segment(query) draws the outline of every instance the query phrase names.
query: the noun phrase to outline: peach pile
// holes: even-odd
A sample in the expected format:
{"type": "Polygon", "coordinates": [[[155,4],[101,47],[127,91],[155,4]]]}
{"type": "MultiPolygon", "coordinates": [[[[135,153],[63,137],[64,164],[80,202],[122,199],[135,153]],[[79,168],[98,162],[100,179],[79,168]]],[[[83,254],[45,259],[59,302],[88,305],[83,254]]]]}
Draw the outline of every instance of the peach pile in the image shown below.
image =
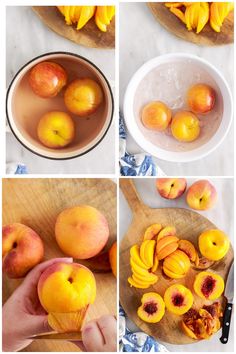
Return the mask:
{"type": "MultiPolygon", "coordinates": [[[[88,78],[78,78],[69,83],[64,92],[64,104],[68,111],[78,117],[86,118],[95,113],[103,102],[103,91],[99,84],[95,80],[88,78]]],[[[71,116],[65,112],[61,111],[53,111],[51,112],[46,112],[41,118],[38,124],[37,131],[37,135],[41,143],[45,146],[55,149],[62,148],[69,145],[74,140],[75,134],[75,125],[71,116]]],[[[35,65],[31,70],[29,74],[29,84],[34,93],[41,98],[52,98],[58,95],[67,84],[68,76],[64,68],[60,65],[56,63],[48,61],[44,61],[35,65]]]]}
{"type": "Polygon", "coordinates": [[[170,108],[163,102],[159,101],[148,102],[143,108],[141,114],[141,119],[144,126],[148,129],[163,132],[169,127],[173,137],[177,140],[183,142],[191,142],[196,140],[200,134],[200,122],[196,114],[208,114],[214,107],[216,99],[216,94],[213,88],[206,84],[200,83],[189,88],[187,92],[187,97],[186,99],[189,110],[182,110],[173,115],[170,108]]]}
{"type": "Polygon", "coordinates": [[[87,311],[90,304],[94,303],[96,296],[96,283],[93,273],[86,267],[76,263],[55,263],[44,271],[41,276],[38,283],[38,295],[41,304],[48,314],[48,323],[56,332],[78,332],[81,328],[87,311]]]}
{"type": "MultiPolygon", "coordinates": [[[[186,276],[191,267],[200,270],[208,268],[212,264],[212,260],[207,258],[209,254],[216,253],[215,259],[218,260],[225,256],[229,248],[229,241],[227,236],[219,230],[207,230],[199,236],[199,248],[201,253],[203,245],[207,246],[203,251],[202,255],[199,255],[193,243],[188,240],[182,239],[176,236],[176,230],[174,226],[168,225],[164,227],[161,224],[157,223],[151,225],[146,229],[140,247],[137,243],[130,248],[130,263],[132,274],[128,279],[129,286],[143,289],[147,289],[157,283],[158,279],[157,271],[160,267],[163,277],[178,281],[186,276]],[[208,252],[208,248],[212,241],[215,243],[214,248],[208,252]],[[205,243],[205,239],[211,241],[205,243]],[[223,248],[222,253],[219,251],[223,248]]],[[[157,292],[150,292],[143,295],[141,301],[141,305],[136,312],[139,318],[148,323],[156,323],[160,321],[165,314],[165,308],[170,312],[178,316],[184,316],[181,322],[184,333],[192,338],[198,339],[195,333],[195,317],[191,318],[191,313],[197,314],[196,317],[197,325],[203,326],[205,332],[206,327],[205,316],[209,322],[208,336],[212,335],[218,329],[219,319],[221,316],[218,310],[212,314],[210,306],[216,305],[205,306],[197,312],[193,307],[194,299],[193,292],[187,287],[181,284],[175,283],[165,289],[163,297],[157,292]],[[216,326],[213,325],[215,320],[216,326]]],[[[210,271],[200,271],[195,277],[192,284],[189,284],[190,288],[194,290],[195,295],[206,300],[215,300],[221,297],[224,290],[224,279],[219,275],[210,271]]]]}
{"type": "Polygon", "coordinates": [[[19,223],[14,223],[12,224],[3,226],[2,231],[2,254],[3,272],[10,278],[20,278],[25,276],[29,270],[35,266],[42,261],[44,254],[44,248],[42,240],[36,232],[27,226],[19,223]]]}
{"type": "Polygon", "coordinates": [[[87,259],[97,255],[102,250],[106,244],[109,236],[109,229],[107,221],[103,214],[95,208],[87,205],[80,205],[78,206],[66,209],[59,214],[56,221],[55,232],[56,241],[61,249],[66,255],[79,259],[87,259]]]}

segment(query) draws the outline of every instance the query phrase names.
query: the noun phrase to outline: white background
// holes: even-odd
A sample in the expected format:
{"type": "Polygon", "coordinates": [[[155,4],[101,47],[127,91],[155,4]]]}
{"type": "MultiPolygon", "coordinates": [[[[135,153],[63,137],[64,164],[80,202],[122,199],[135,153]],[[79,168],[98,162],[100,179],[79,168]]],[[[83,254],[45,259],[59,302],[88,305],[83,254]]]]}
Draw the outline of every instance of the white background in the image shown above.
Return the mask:
{"type": "MultiPolygon", "coordinates": [[[[123,105],[123,99],[126,88],[129,81],[138,68],[147,61],[162,54],[177,52],[184,52],[194,54],[204,58],[217,67],[222,73],[231,87],[233,87],[233,45],[210,47],[196,45],[180,39],[167,31],[158,23],[145,3],[120,3],[120,109],[123,105]]],[[[173,163],[160,160],[154,159],[166,175],[186,175],[190,176],[201,175],[206,175],[219,176],[226,175],[233,176],[233,126],[230,132],[224,142],[217,149],[207,157],[198,161],[189,163],[173,163]]],[[[127,146],[127,151],[131,153],[141,152],[141,149],[129,135],[127,146]]]]}
{"type": "MultiPolygon", "coordinates": [[[[213,209],[199,213],[205,216],[219,228],[227,234],[231,240],[232,244],[234,243],[234,210],[233,206],[234,190],[233,179],[212,179],[210,180],[217,190],[218,195],[218,199],[217,203],[213,209]]],[[[160,196],[155,187],[155,178],[139,178],[135,180],[135,185],[140,196],[144,203],[153,208],[177,207],[190,209],[185,202],[186,191],[183,196],[175,200],[167,200],[161,197],[160,196]]],[[[221,330],[209,340],[202,341],[192,345],[172,345],[163,343],[169,351],[176,352],[229,352],[234,350],[234,339],[233,335],[234,331],[234,314],[232,317],[229,341],[226,345],[222,344],[219,340],[221,334],[221,330]]],[[[132,219],[132,213],[121,191],[120,192],[120,203],[119,230],[120,241],[125,234],[132,219]]],[[[189,186],[197,179],[188,179],[188,186],[189,186]]],[[[134,325],[130,323],[132,330],[137,331],[137,329],[134,325]]],[[[119,267],[123,267],[121,263],[119,267]]]]}

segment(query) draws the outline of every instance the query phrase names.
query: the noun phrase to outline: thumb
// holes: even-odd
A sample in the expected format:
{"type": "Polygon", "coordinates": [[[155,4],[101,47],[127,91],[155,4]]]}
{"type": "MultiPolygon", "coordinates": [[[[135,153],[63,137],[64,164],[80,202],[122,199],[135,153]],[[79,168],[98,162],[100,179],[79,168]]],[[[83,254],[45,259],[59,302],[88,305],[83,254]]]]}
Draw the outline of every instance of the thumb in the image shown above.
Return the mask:
{"type": "Polygon", "coordinates": [[[49,326],[47,318],[47,315],[39,315],[41,316],[30,315],[30,328],[27,334],[29,336],[31,336],[52,331],[52,328],[49,326]]]}

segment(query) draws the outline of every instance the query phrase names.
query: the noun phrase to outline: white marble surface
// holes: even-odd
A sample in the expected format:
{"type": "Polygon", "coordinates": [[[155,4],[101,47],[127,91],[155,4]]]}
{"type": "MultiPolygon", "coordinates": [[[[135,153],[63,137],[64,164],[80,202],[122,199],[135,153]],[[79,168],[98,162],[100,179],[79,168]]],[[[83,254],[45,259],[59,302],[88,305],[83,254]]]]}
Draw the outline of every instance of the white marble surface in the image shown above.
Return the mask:
{"type": "MultiPolygon", "coordinates": [[[[213,47],[204,47],[193,44],[180,39],[168,32],[157,22],[145,3],[120,3],[120,106],[122,109],[125,90],[129,81],[138,68],[147,61],[162,54],[177,52],[183,52],[195,54],[209,61],[219,69],[225,77],[232,89],[233,85],[233,45],[213,47]]],[[[193,176],[197,175],[228,176],[233,176],[233,126],[231,130],[223,143],[212,153],[207,157],[198,161],[189,163],[173,163],[155,159],[156,162],[167,175],[184,175],[193,176]]],[[[132,153],[141,152],[141,149],[132,138],[128,135],[127,144],[127,150],[132,153]]]]}
{"type": "MultiPolygon", "coordinates": [[[[33,12],[30,7],[21,6],[17,7],[8,7],[6,12],[7,18],[6,23],[7,39],[6,58],[7,62],[6,75],[8,87],[11,80],[20,67],[35,56],[52,51],[70,51],[81,55],[87,58],[96,64],[104,73],[109,80],[114,80],[115,76],[115,51],[111,50],[93,49],[80,46],[58,35],[46,27],[33,12]]],[[[26,163],[29,173],[40,174],[114,174],[115,170],[115,118],[113,118],[113,123],[103,141],[93,150],[81,157],[66,161],[56,161],[44,159],[33,154],[20,145],[11,133],[7,133],[6,144],[6,161],[11,162],[26,163]]]]}
{"type": "MultiPolygon", "coordinates": [[[[233,203],[234,186],[233,179],[217,179],[211,178],[210,180],[214,185],[218,194],[218,200],[216,205],[213,209],[199,213],[206,217],[229,236],[233,245],[234,243],[234,211],[232,207],[233,203]]],[[[140,196],[144,203],[153,208],[176,207],[185,208],[189,209],[185,201],[185,194],[178,199],[172,201],[161,198],[155,188],[155,178],[139,178],[135,180],[135,185],[140,196]]],[[[224,346],[219,340],[222,331],[220,331],[209,340],[202,341],[192,345],[179,345],[177,346],[163,343],[169,351],[176,352],[234,352],[234,313],[231,322],[230,335],[228,343],[224,346]]],[[[132,219],[132,214],[127,202],[122,192],[120,190],[119,221],[119,234],[120,240],[123,238],[132,219]]],[[[129,321],[129,325],[132,330],[137,331],[137,327],[129,321]]],[[[188,178],[188,186],[190,186],[196,179],[188,178]]],[[[121,263],[119,267],[123,267],[121,263]]]]}

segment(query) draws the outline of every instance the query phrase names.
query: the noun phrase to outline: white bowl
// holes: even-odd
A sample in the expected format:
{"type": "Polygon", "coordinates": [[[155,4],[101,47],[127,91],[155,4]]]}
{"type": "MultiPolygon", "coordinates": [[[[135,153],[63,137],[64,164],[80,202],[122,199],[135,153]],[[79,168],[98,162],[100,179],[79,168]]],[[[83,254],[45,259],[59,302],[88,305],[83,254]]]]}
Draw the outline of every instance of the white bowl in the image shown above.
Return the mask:
{"type": "MultiPolygon", "coordinates": [[[[124,103],[124,116],[127,127],[130,133],[139,146],[148,153],[160,159],[175,162],[188,162],[200,159],[208,155],[219,146],[226,136],[229,130],[232,121],[233,103],[230,90],[226,81],[220,72],[211,64],[205,60],[196,56],[185,53],[177,53],[159,56],[145,63],[133,76],[129,83],[125,94],[124,103]],[[182,63],[193,65],[200,70],[207,73],[207,74],[217,86],[218,95],[222,101],[222,117],[216,130],[211,137],[207,140],[207,138],[200,144],[194,147],[189,150],[177,151],[177,149],[168,149],[162,146],[158,146],[148,139],[144,132],[140,127],[140,122],[138,125],[138,120],[140,121],[140,117],[137,118],[137,114],[134,108],[135,96],[140,84],[152,71],[165,64],[169,64],[182,63]]],[[[177,140],[175,144],[180,144],[177,140]]],[[[181,143],[185,145],[190,143],[181,143]]]]}

